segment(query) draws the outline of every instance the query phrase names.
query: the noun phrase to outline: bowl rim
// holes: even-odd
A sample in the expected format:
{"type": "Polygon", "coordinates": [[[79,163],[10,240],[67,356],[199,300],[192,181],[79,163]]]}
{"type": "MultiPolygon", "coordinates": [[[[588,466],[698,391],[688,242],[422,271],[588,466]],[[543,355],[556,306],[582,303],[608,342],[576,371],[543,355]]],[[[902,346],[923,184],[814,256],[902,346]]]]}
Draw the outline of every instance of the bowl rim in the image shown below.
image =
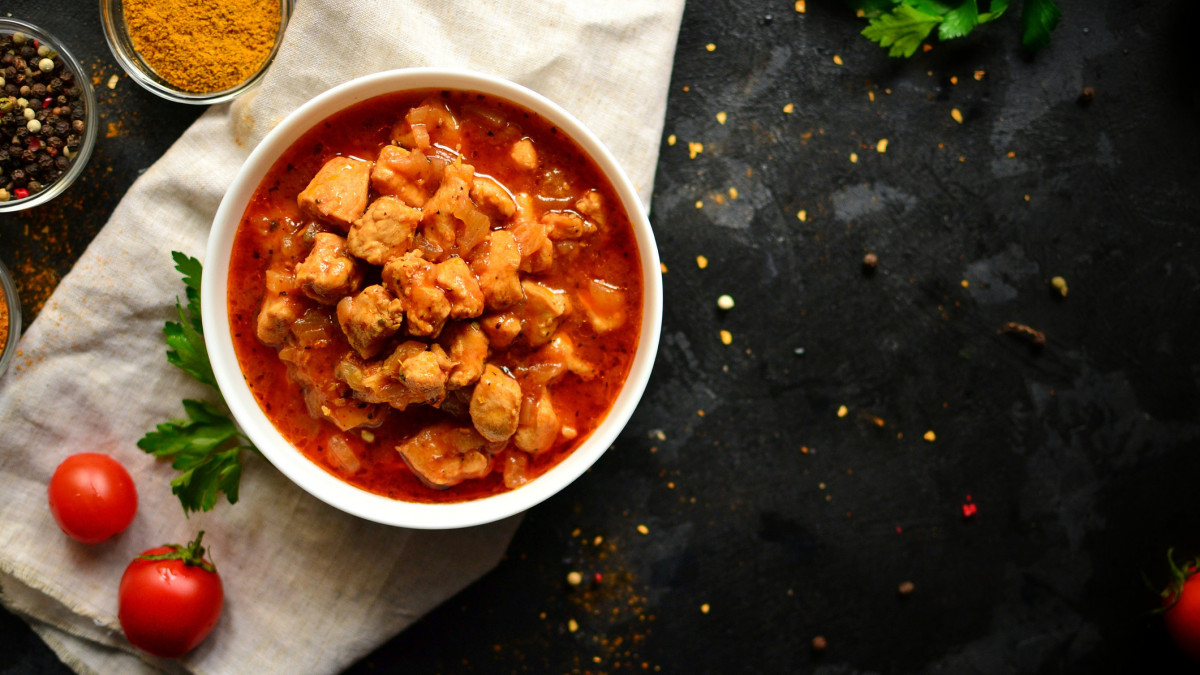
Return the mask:
{"type": "Polygon", "coordinates": [[[661,328],[663,294],[658,250],[645,208],[625,171],[601,141],[569,112],[538,93],[510,81],[477,72],[456,69],[414,68],[380,72],[343,83],[308,101],[286,117],[258,144],[236,174],[216,213],[207,244],[201,292],[202,318],[206,344],[217,382],[239,426],[274,466],[307,492],[342,511],[379,523],[416,529],[450,529],[486,524],[521,513],[559,492],[590,468],[623,430],[645,391],[657,352],[661,328]],[[395,500],[360,489],[327,472],[288,443],[264,414],[245,383],[232,343],[227,302],[229,258],[234,236],[250,198],[273,163],[298,137],[331,115],[352,105],[384,94],[415,89],[467,90],[495,95],[534,110],[562,129],[588,153],[608,178],[628,214],[638,247],[643,279],[642,327],[637,350],[624,383],[602,423],[569,455],[536,479],[517,489],[466,502],[424,503],[395,500]]]}
{"type": "Polygon", "coordinates": [[[7,306],[8,324],[7,339],[0,347],[0,378],[3,377],[11,361],[15,358],[16,348],[22,328],[22,309],[18,292],[14,279],[4,263],[0,260],[0,294],[3,301],[7,306]]]}
{"type": "Polygon", "coordinates": [[[62,41],[44,29],[27,21],[10,17],[0,17],[0,33],[19,32],[26,33],[39,40],[52,46],[73,73],[85,104],[85,127],[79,150],[73,159],[70,168],[39,192],[23,199],[10,198],[8,202],[0,202],[0,213],[16,212],[46,203],[58,196],[74,183],[83,172],[97,142],[97,122],[99,118],[96,99],[89,76],[62,41]]]}
{"type": "Polygon", "coordinates": [[[291,14],[292,0],[279,0],[280,10],[280,22],[272,48],[258,70],[245,80],[230,88],[214,92],[190,92],[174,87],[155,73],[139,56],[124,28],[123,0],[100,0],[100,16],[105,39],[114,58],[129,77],[145,89],[165,99],[179,103],[198,105],[209,105],[225,102],[234,99],[260,83],[276,57],[282,43],[291,14]]]}

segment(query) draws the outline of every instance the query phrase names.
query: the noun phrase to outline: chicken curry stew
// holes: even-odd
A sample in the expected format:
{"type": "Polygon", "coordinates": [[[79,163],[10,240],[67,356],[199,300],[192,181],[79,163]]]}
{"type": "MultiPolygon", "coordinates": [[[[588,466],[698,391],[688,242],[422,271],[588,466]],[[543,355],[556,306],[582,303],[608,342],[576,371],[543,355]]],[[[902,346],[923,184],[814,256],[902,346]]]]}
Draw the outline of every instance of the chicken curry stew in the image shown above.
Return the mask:
{"type": "Polygon", "coordinates": [[[270,169],[250,200],[235,236],[228,280],[228,304],[235,351],[246,382],[262,410],[284,437],[314,462],[353,485],[395,499],[420,502],[461,502],[517,488],[553,467],[582,442],[606,416],[631,367],[642,323],[643,280],[634,232],[613,187],[581,147],[542,117],[505,99],[468,91],[416,90],[369,99],[327,118],[295,142],[270,169]]]}

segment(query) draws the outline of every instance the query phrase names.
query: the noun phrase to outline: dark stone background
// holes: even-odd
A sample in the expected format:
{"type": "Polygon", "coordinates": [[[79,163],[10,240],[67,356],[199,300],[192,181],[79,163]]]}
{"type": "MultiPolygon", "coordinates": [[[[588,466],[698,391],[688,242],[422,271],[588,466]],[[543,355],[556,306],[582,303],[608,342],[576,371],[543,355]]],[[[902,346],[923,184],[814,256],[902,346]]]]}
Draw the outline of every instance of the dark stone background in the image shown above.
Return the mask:
{"type": "MultiPolygon", "coordinates": [[[[651,217],[665,265],[666,309],[658,364],[642,405],[613,449],[585,477],[527,515],[500,567],[352,668],[350,672],[1007,673],[1189,672],[1165,635],[1141,576],[1166,580],[1165,550],[1200,555],[1200,340],[1197,192],[1200,188],[1200,57],[1193,34],[1200,12],[1191,1],[1058,0],[1065,14],[1049,48],[1032,58],[1020,53],[1017,13],[907,61],[892,59],[858,34],[864,24],[838,2],[813,0],[801,15],[790,1],[693,0],[686,9],[674,69],[664,138],[651,217]],[[1048,345],[1040,351],[998,329],[1012,321],[1044,331],[1048,345]],[[1055,297],[1048,281],[1059,274],[1069,282],[1068,297],[1055,297]],[[860,261],[870,251],[880,259],[875,274],[864,274],[860,261]],[[737,301],[728,313],[715,306],[725,292],[737,301]],[[829,640],[824,654],[809,647],[816,634],[829,640]],[[565,583],[570,570],[586,576],[579,588],[565,583]],[[1088,85],[1096,92],[1089,105],[1077,100],[1088,85]],[[690,159],[688,142],[704,144],[690,159]]],[[[105,127],[87,174],[59,200],[30,212],[0,217],[0,258],[17,273],[28,322],[131,184],[201,111],[161,101],[123,78],[115,90],[98,87],[105,127]]],[[[67,13],[67,3],[19,1],[5,10],[57,33],[103,81],[118,69],[103,42],[94,9],[67,13]]],[[[65,669],[19,619],[0,613],[0,673],[61,672],[65,669]]]]}

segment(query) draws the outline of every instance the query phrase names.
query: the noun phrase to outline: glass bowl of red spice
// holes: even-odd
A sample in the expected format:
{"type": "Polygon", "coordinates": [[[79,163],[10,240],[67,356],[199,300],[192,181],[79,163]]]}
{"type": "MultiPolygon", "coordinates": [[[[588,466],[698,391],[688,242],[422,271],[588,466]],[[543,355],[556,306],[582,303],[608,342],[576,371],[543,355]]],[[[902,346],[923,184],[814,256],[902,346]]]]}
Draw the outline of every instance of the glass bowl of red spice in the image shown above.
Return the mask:
{"type": "Polygon", "coordinates": [[[0,140],[0,208],[0,213],[23,210],[49,201],[67,189],[82,173],[96,142],[96,103],[91,85],[78,61],[64,48],[63,44],[43,29],[22,20],[0,17],[0,140]]]}
{"type": "Polygon", "coordinates": [[[231,100],[255,86],[263,77],[277,52],[290,15],[290,0],[211,0],[201,3],[189,3],[176,0],[100,0],[101,18],[108,44],[117,61],[133,80],[152,93],[175,102],[206,105],[231,100]]]}
{"type": "Polygon", "coordinates": [[[0,378],[4,375],[10,362],[14,358],[16,350],[16,344],[21,332],[21,307],[14,281],[4,264],[0,261],[0,378]]]}

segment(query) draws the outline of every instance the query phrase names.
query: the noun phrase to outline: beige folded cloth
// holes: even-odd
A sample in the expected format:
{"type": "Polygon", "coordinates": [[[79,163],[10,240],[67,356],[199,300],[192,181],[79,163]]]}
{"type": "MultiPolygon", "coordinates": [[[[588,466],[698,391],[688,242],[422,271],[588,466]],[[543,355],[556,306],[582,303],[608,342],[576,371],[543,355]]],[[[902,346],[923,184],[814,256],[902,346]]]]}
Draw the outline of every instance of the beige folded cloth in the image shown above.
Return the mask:
{"type": "Polygon", "coordinates": [[[345,515],[299,490],[260,457],[247,455],[240,502],[186,519],[169,486],[171,467],[140,452],[134,443],[158,422],[182,414],[180,398],[207,396],[206,390],[166,363],[161,331],[183,289],[168,252],[177,249],[201,258],[212,217],[231,178],[254,145],[288,112],[330,86],[380,70],[416,66],[457,67],[499,75],[543,93],[576,115],[607,144],[649,201],[683,0],[498,0],[472,3],[443,0],[300,0],[278,58],[260,89],[233,104],[210,108],[134,186],[25,334],[13,366],[0,383],[0,589],[5,605],[25,618],[67,664],[79,672],[126,673],[162,669],[202,673],[335,672],[345,668],[496,565],[520,519],[456,531],[415,531],[386,527],[345,515]],[[116,590],[125,565],[140,551],[165,542],[185,543],[201,529],[226,586],[225,615],[208,641],[179,661],[157,661],[130,647],[118,628],[116,590]],[[109,452],[129,469],[140,491],[140,508],[132,527],[112,541],[88,548],[59,533],[47,508],[46,485],[56,465],[69,454],[80,451],[109,452]]]}

